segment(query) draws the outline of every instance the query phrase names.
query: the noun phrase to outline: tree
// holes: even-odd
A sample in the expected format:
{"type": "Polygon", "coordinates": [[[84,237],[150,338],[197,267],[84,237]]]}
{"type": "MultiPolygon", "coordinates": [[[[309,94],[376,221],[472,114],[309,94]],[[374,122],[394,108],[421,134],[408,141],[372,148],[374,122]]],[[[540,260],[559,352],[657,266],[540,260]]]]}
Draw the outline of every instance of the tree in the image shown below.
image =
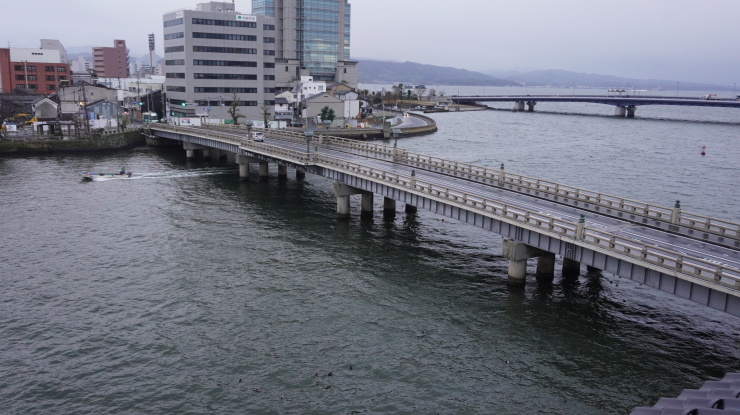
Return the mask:
{"type": "Polygon", "coordinates": [[[322,121],[322,122],[328,120],[331,124],[335,118],[335,113],[333,109],[328,106],[326,106],[321,109],[321,112],[319,116],[322,121]]]}
{"type": "Polygon", "coordinates": [[[238,125],[238,119],[244,117],[244,115],[240,114],[238,110],[239,101],[237,96],[234,92],[232,102],[228,111],[227,111],[230,115],[233,121],[233,125],[238,125]]]}
{"type": "Polygon", "coordinates": [[[415,88],[417,95],[418,100],[423,100],[423,96],[426,92],[426,87],[420,85],[415,88]]]}
{"type": "Polygon", "coordinates": [[[265,126],[266,129],[269,128],[269,122],[271,113],[270,112],[270,107],[266,105],[264,105],[260,108],[262,112],[262,116],[265,126]]]}

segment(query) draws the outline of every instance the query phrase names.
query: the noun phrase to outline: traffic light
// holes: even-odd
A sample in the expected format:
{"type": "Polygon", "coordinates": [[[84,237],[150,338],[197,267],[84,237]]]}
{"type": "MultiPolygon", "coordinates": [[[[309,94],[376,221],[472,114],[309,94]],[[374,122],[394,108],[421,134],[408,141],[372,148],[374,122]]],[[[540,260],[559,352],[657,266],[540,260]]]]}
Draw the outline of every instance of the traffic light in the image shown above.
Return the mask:
{"type": "Polygon", "coordinates": [[[143,102],[139,102],[139,105],[142,106],[145,104],[143,102]]]}

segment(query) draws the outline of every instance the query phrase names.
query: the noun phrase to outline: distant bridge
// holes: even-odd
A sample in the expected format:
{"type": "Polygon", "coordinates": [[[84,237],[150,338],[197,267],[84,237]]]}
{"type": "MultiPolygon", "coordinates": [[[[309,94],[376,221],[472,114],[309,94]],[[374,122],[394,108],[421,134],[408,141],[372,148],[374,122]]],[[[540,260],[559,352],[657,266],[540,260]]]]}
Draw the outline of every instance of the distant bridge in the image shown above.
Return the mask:
{"type": "Polygon", "coordinates": [[[708,99],[693,97],[676,97],[633,95],[530,95],[490,95],[451,96],[452,104],[474,104],[482,102],[514,102],[514,111],[525,111],[525,104],[532,113],[537,102],[579,102],[615,105],[615,116],[633,118],[638,105],[663,105],[717,107],[740,108],[740,99],[723,98],[719,99],[708,99]]]}

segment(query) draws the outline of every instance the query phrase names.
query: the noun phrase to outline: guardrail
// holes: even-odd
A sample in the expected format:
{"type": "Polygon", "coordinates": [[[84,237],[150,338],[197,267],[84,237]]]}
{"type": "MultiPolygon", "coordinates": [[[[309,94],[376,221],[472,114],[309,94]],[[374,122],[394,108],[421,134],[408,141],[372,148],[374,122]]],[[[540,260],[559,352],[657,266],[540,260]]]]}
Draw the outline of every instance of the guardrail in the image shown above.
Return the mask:
{"type": "MultiPolygon", "coordinates": [[[[531,192],[539,192],[580,202],[644,218],[666,222],[699,232],[703,232],[734,240],[740,240],[740,224],[729,221],[682,211],[674,215],[674,208],[651,204],[545,180],[509,172],[502,169],[493,169],[436,157],[410,152],[385,145],[325,135],[318,135],[313,138],[319,142],[344,147],[349,149],[370,152],[384,156],[404,159],[427,168],[448,170],[449,174],[465,175],[467,179],[484,184],[499,185],[510,185],[525,189],[531,192]]],[[[273,129],[270,134],[301,141],[305,141],[303,134],[273,129]]]]}
{"type": "Polygon", "coordinates": [[[590,248],[608,252],[612,256],[629,258],[630,262],[644,264],[647,268],[656,269],[664,273],[683,274],[714,285],[718,285],[734,291],[740,290],[740,269],[723,267],[711,262],[640,242],[636,240],[588,227],[584,225],[579,229],[579,224],[565,220],[559,219],[487,198],[431,183],[412,176],[403,175],[320,154],[313,159],[318,165],[360,176],[449,204],[532,229],[559,239],[572,239],[574,243],[590,248]]]}
{"type": "MultiPolygon", "coordinates": [[[[573,243],[665,273],[677,276],[686,276],[705,286],[722,287],[727,292],[737,295],[740,290],[740,268],[725,267],[709,261],[640,242],[634,239],[591,228],[586,225],[552,217],[478,195],[439,185],[412,176],[408,176],[318,153],[305,153],[245,139],[237,139],[224,133],[191,127],[160,126],[152,128],[174,131],[180,131],[232,143],[251,150],[261,152],[268,156],[286,159],[297,163],[310,164],[348,173],[465,209],[533,230],[558,239],[571,239],[573,243]]],[[[496,177],[490,170],[491,177],[496,177]]]]}

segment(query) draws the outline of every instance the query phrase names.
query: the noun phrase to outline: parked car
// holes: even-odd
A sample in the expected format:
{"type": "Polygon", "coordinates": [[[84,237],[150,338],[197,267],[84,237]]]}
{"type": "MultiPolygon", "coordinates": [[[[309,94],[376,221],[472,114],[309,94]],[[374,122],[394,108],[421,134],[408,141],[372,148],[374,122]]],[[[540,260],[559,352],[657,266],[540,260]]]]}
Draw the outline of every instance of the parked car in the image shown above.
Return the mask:
{"type": "Polygon", "coordinates": [[[264,140],[264,133],[262,132],[252,132],[252,140],[253,140],[257,142],[263,142],[264,140]]]}

